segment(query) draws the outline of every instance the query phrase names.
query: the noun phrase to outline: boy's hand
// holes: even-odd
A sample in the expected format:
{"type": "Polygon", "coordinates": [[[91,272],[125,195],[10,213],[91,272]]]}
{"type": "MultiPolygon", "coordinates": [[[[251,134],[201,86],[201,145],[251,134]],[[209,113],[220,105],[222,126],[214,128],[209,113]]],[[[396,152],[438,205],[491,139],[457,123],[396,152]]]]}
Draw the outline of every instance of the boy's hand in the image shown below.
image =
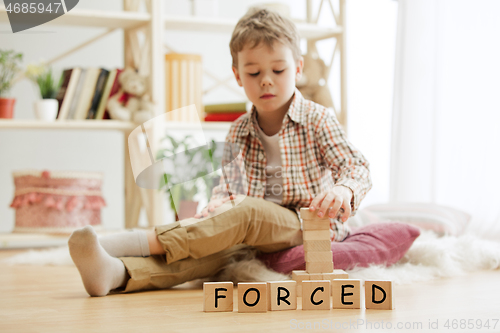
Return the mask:
{"type": "Polygon", "coordinates": [[[193,217],[195,218],[199,218],[206,217],[217,208],[219,207],[227,201],[235,199],[234,195],[219,199],[218,199],[210,201],[206,207],[200,212],[202,213],[198,213],[193,217]]]}
{"type": "Polygon", "coordinates": [[[345,186],[339,185],[333,187],[331,191],[322,193],[315,197],[309,207],[309,211],[315,211],[319,208],[317,216],[322,218],[330,207],[329,216],[331,218],[335,218],[340,210],[341,215],[340,216],[343,222],[347,221],[351,213],[351,200],[353,196],[352,190],[345,186]]]}

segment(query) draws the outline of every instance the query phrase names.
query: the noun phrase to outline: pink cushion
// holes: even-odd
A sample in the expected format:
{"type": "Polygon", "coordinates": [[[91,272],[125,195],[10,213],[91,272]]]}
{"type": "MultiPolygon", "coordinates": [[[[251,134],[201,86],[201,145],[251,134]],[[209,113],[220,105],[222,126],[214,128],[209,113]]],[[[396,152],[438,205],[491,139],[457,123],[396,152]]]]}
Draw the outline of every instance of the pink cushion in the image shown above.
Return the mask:
{"type": "MultiPolygon", "coordinates": [[[[402,223],[393,222],[389,223],[378,223],[365,226],[356,229],[342,242],[332,242],[331,247],[333,254],[334,269],[351,269],[355,267],[367,267],[372,264],[383,265],[389,266],[397,262],[408,250],[416,238],[420,235],[420,231],[417,227],[402,223]]],[[[288,274],[293,270],[305,270],[305,263],[303,246],[301,245],[283,251],[272,253],[268,253],[259,255],[259,259],[265,263],[267,267],[284,274],[288,274]]]]}
{"type": "Polygon", "coordinates": [[[370,222],[375,222],[379,221],[386,222],[397,221],[411,224],[425,230],[432,230],[440,236],[447,235],[457,236],[462,234],[471,220],[471,216],[467,212],[447,206],[429,203],[410,203],[401,202],[399,203],[391,203],[371,205],[363,209],[364,216],[369,218],[370,222]]]}

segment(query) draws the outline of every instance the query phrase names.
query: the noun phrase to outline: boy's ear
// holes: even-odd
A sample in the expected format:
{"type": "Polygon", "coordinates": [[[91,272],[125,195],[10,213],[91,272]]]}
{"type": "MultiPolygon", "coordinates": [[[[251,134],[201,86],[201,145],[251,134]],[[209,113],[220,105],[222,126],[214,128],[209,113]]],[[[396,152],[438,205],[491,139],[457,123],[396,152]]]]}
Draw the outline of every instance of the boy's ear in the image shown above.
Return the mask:
{"type": "Polygon", "coordinates": [[[232,66],[232,69],[237,82],[240,87],[242,87],[243,86],[241,80],[238,70],[235,66],[232,66]]]}
{"type": "Polygon", "coordinates": [[[301,79],[303,71],[304,60],[302,56],[301,56],[297,62],[296,71],[295,80],[296,82],[301,79]]]}

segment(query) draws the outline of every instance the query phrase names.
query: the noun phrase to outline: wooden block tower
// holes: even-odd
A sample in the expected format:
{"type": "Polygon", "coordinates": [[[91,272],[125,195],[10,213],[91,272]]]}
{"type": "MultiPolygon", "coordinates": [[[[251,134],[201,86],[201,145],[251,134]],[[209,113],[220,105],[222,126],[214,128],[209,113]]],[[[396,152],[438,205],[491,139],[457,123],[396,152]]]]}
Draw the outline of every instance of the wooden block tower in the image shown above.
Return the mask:
{"type": "Polygon", "coordinates": [[[333,257],[331,249],[330,228],[330,220],[327,213],[322,219],[317,216],[317,212],[312,212],[307,208],[301,208],[300,213],[303,223],[303,243],[305,255],[306,267],[306,271],[292,271],[292,279],[297,282],[297,294],[302,296],[302,281],[307,280],[323,280],[344,279],[348,278],[348,274],[342,270],[334,270],[333,257]]]}

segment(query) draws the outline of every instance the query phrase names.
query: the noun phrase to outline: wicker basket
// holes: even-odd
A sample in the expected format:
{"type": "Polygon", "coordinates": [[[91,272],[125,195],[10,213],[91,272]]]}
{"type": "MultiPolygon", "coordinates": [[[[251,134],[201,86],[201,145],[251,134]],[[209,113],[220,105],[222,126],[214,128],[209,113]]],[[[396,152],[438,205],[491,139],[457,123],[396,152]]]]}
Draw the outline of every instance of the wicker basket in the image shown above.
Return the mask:
{"type": "Polygon", "coordinates": [[[102,174],[86,172],[56,172],[27,170],[25,171],[13,172],[15,187],[15,195],[10,207],[16,209],[16,215],[14,232],[68,233],[87,225],[101,226],[101,208],[106,205],[101,192],[102,174]]]}

